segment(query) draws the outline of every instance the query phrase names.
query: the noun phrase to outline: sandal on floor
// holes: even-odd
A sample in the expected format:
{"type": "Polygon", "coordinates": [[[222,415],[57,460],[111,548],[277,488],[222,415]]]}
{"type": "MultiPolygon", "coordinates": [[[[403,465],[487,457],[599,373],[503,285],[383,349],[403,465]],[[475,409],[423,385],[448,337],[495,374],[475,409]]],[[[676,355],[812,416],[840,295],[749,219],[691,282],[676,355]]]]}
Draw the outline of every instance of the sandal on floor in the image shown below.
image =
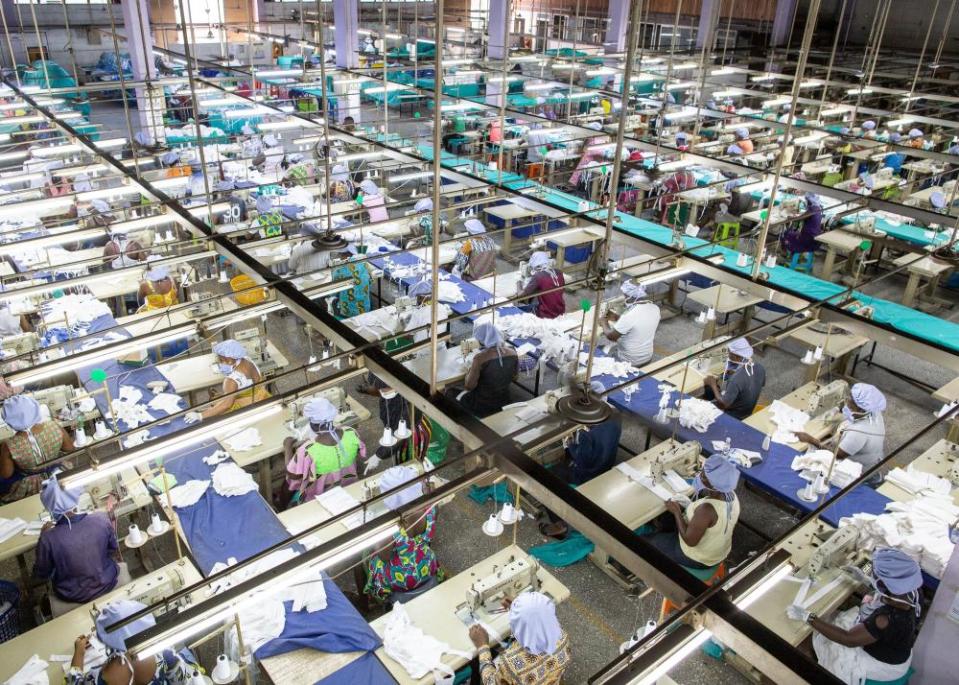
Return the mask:
{"type": "Polygon", "coordinates": [[[540,532],[543,536],[557,540],[563,540],[566,538],[568,531],[568,526],[562,523],[541,522],[538,527],[540,532]],[[549,526],[561,526],[563,527],[556,532],[548,532],[549,526]]]}

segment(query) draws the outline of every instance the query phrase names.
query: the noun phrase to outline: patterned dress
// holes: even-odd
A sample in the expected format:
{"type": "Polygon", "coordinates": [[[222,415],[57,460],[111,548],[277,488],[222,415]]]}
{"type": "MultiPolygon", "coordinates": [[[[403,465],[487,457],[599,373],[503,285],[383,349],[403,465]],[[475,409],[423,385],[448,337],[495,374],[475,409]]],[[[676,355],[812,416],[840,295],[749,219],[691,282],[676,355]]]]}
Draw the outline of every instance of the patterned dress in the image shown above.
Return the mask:
{"type": "MultiPolygon", "coordinates": [[[[14,475],[8,479],[0,479],[0,490],[6,489],[0,495],[0,503],[10,503],[40,492],[42,483],[48,476],[40,465],[59,456],[62,449],[63,434],[59,424],[53,421],[45,421],[38,425],[33,433],[40,452],[34,448],[25,432],[18,432],[5,441],[15,467],[14,475]]],[[[72,468],[72,463],[63,462],[62,466],[67,469],[72,468]]]]}
{"type": "Polygon", "coordinates": [[[370,272],[366,263],[358,263],[348,262],[335,268],[332,273],[332,281],[336,281],[351,278],[355,283],[354,287],[337,294],[337,312],[340,318],[350,318],[371,310],[371,301],[370,296],[372,281],[370,272]]]}
{"type": "Polygon", "coordinates": [[[364,590],[369,595],[381,601],[386,601],[393,591],[403,592],[412,591],[438,573],[438,563],[430,545],[435,531],[435,506],[425,514],[426,529],[421,535],[410,536],[404,528],[393,535],[393,549],[388,565],[377,554],[371,558],[368,565],[368,580],[364,590]]]}
{"type": "Polygon", "coordinates": [[[551,655],[533,655],[514,640],[494,661],[489,646],[480,647],[478,654],[480,671],[482,685],[557,685],[562,681],[562,677],[570,662],[570,652],[568,635],[563,631],[557,647],[551,655]]]}
{"type": "MultiPolygon", "coordinates": [[[[192,676],[194,671],[205,672],[202,668],[196,665],[190,654],[184,650],[181,654],[175,654],[170,650],[165,650],[161,658],[156,658],[156,668],[150,685],[186,685],[192,676]]],[[[100,676],[103,666],[90,669],[87,673],[80,669],[72,666],[64,675],[64,685],[97,685],[102,682],[100,676]]]]}

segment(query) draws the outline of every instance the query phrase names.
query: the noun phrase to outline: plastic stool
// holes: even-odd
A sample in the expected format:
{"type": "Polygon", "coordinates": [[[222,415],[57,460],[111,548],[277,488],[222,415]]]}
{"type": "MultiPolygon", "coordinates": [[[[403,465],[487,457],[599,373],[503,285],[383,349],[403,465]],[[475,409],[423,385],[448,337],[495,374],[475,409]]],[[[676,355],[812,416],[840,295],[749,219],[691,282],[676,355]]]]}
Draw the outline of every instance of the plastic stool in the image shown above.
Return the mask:
{"type": "MultiPolygon", "coordinates": [[[[685,571],[703,582],[708,586],[712,586],[716,582],[721,581],[727,574],[725,562],[722,562],[716,566],[703,569],[698,569],[682,566],[685,571]]],[[[661,606],[661,610],[659,620],[660,623],[671,613],[679,608],[668,599],[664,599],[661,606]]]]}
{"type": "Polygon", "coordinates": [[[907,685],[915,671],[910,667],[905,675],[897,679],[889,681],[882,681],[867,679],[864,681],[864,685],[907,685]]]}
{"type": "Polygon", "coordinates": [[[734,250],[738,248],[738,244],[740,232],[740,222],[722,222],[717,224],[714,236],[714,241],[720,245],[734,250]]]}
{"type": "Polygon", "coordinates": [[[790,269],[811,274],[813,273],[814,259],[814,252],[798,252],[791,255],[790,265],[790,269]]]}

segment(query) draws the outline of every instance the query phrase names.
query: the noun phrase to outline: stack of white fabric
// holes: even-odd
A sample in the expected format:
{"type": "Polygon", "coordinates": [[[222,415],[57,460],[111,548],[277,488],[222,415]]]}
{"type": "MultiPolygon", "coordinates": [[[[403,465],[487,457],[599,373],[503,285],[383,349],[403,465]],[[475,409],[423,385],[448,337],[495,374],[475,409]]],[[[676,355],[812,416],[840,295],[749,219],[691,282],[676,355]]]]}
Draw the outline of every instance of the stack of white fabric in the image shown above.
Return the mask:
{"type": "Polygon", "coordinates": [[[771,439],[775,442],[785,444],[799,441],[795,433],[803,431],[810,418],[808,414],[779,400],[774,400],[770,408],[770,415],[777,428],[771,439]]]}
{"type": "Polygon", "coordinates": [[[863,465],[851,459],[844,459],[836,462],[829,482],[836,487],[843,488],[861,476],[863,469],[863,465]]]}
{"type": "Polygon", "coordinates": [[[148,404],[148,407],[156,411],[161,411],[168,415],[179,412],[184,407],[181,407],[182,398],[178,394],[161,392],[154,395],[148,404]]]}
{"type": "MultiPolygon", "coordinates": [[[[154,420],[152,416],[145,405],[141,404],[136,400],[130,401],[133,395],[129,396],[127,400],[123,398],[121,388],[121,397],[113,399],[111,403],[111,417],[124,422],[129,429],[133,429],[142,424],[150,423],[154,420]]],[[[138,398],[140,395],[139,391],[135,391],[138,398]]]]}
{"type": "Polygon", "coordinates": [[[257,485],[253,477],[233,462],[226,462],[218,465],[212,475],[213,487],[218,494],[225,497],[238,496],[257,490],[257,485]]]}
{"type": "Polygon", "coordinates": [[[4,685],[48,685],[49,679],[47,673],[48,663],[34,653],[27,661],[15,674],[5,681],[4,685]]]}
{"type": "Polygon", "coordinates": [[[695,398],[687,398],[680,403],[679,412],[679,421],[681,425],[688,428],[692,428],[698,432],[704,433],[709,427],[722,413],[715,405],[707,401],[695,398]]]}
{"type": "Polygon", "coordinates": [[[797,454],[793,459],[791,466],[792,470],[797,471],[815,471],[826,474],[829,471],[831,462],[833,461],[833,453],[828,450],[812,450],[802,454],[797,454]]]}
{"type": "Polygon", "coordinates": [[[20,518],[16,518],[10,519],[0,518],[0,542],[3,542],[23,532],[27,527],[27,522],[20,518]]]}
{"type": "MultiPolygon", "coordinates": [[[[591,376],[610,375],[619,378],[626,378],[637,373],[637,369],[628,362],[620,361],[614,357],[606,356],[594,356],[591,372],[591,376]]],[[[579,359],[579,363],[582,368],[586,368],[589,355],[585,352],[580,352],[579,359]]]]}
{"type": "Polygon", "coordinates": [[[183,508],[196,504],[206,491],[210,484],[211,480],[190,480],[183,484],[170,489],[169,494],[173,507],[178,508],[183,508]]]}
{"type": "Polygon", "coordinates": [[[911,463],[905,470],[898,467],[893,469],[886,475],[885,480],[894,484],[913,495],[924,493],[942,496],[948,496],[952,486],[948,479],[915,469],[911,463]]]}
{"type": "Polygon", "coordinates": [[[459,284],[446,280],[440,280],[438,286],[438,299],[443,302],[459,303],[465,301],[465,297],[459,284]]]}
{"type": "MultiPolygon", "coordinates": [[[[576,340],[566,332],[567,324],[555,320],[543,319],[529,313],[496,317],[495,326],[507,339],[534,338],[539,340],[539,347],[544,361],[557,360],[561,361],[571,357],[576,354],[578,345],[576,340]]],[[[493,322],[491,318],[483,316],[477,319],[476,323],[485,322],[493,322]]]]}
{"type": "MultiPolygon", "coordinates": [[[[325,491],[316,497],[316,501],[332,515],[336,516],[346,511],[359,507],[360,501],[348,492],[342,486],[338,486],[325,491]]],[[[342,520],[343,524],[352,529],[361,525],[364,521],[362,512],[358,512],[342,520]]]]}
{"type": "Polygon", "coordinates": [[[882,546],[895,547],[916,559],[925,571],[940,579],[952,553],[954,546],[949,537],[949,523],[959,518],[959,509],[948,496],[927,495],[907,502],[889,502],[886,506],[886,513],[880,515],[858,514],[840,520],[840,527],[850,525],[857,527],[860,534],[860,547],[869,550],[882,546]]]}
{"type": "Polygon", "coordinates": [[[79,323],[88,324],[100,316],[112,314],[108,306],[91,294],[83,294],[79,295],[69,294],[61,297],[48,300],[41,305],[41,312],[44,319],[49,321],[68,320],[72,326],[79,323]]]}
{"type": "Polygon", "coordinates": [[[229,450],[234,451],[248,451],[262,444],[262,440],[258,430],[255,428],[248,428],[226,439],[225,442],[229,450]]]}

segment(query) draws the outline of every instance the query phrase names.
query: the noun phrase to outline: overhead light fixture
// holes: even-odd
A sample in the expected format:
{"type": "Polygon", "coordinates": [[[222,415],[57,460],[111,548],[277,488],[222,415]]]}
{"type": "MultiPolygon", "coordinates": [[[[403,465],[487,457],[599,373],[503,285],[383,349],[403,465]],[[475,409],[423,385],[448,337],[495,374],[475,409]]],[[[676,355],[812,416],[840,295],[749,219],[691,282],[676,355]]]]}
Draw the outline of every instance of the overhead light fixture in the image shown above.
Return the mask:
{"type": "Polygon", "coordinates": [[[259,79],[266,78],[272,78],[285,77],[290,78],[299,77],[302,73],[302,71],[298,69],[283,69],[279,70],[254,71],[254,76],[259,79]]]}
{"type": "Polygon", "coordinates": [[[595,69],[590,69],[585,71],[585,76],[592,76],[613,75],[619,73],[619,71],[610,67],[602,67],[595,69]]]}
{"type": "Polygon", "coordinates": [[[586,99],[598,96],[599,95],[598,91],[581,91],[567,94],[567,98],[571,100],[576,99],[586,99]]]}
{"type": "Polygon", "coordinates": [[[395,83],[389,83],[385,86],[378,86],[365,89],[361,92],[368,94],[375,94],[403,90],[410,91],[411,89],[407,86],[395,83]]]}
{"type": "Polygon", "coordinates": [[[677,665],[688,657],[705,642],[712,637],[711,631],[704,629],[694,635],[685,643],[654,668],[643,676],[637,683],[637,685],[653,685],[677,665]]]}
{"type": "Polygon", "coordinates": [[[370,159],[379,159],[384,157],[384,152],[372,151],[370,152],[361,152],[338,156],[335,161],[336,163],[345,162],[358,161],[370,159]]]}
{"type": "Polygon", "coordinates": [[[765,73],[767,74],[758,75],[750,77],[750,80],[754,82],[760,82],[782,78],[782,76],[780,75],[769,73],[765,73]]]}
{"type": "Polygon", "coordinates": [[[780,97],[764,100],[762,103],[763,106],[774,107],[792,103],[792,97],[780,97]]]}
{"type": "Polygon", "coordinates": [[[39,200],[0,206],[0,217],[21,216],[21,217],[37,215],[40,210],[66,210],[73,206],[73,198],[69,196],[61,196],[39,200]]]}
{"type": "Polygon", "coordinates": [[[906,126],[914,122],[916,120],[906,117],[901,118],[889,120],[885,122],[885,126],[889,128],[897,128],[901,126],[906,126]]]}
{"type": "Polygon", "coordinates": [[[290,120],[275,122],[264,122],[257,125],[257,129],[261,131],[274,131],[289,130],[298,128],[311,127],[315,125],[311,122],[298,119],[292,119],[290,120]]]}
{"type": "Polygon", "coordinates": [[[523,84],[524,90],[531,91],[543,91],[569,87],[558,83],[527,83],[529,82],[523,84]]]}
{"type": "Polygon", "coordinates": [[[42,249],[69,243],[102,237],[106,232],[106,228],[92,228],[90,229],[65,231],[37,238],[10,243],[0,244],[0,255],[11,255],[25,250],[42,249]]]}
{"type": "Polygon", "coordinates": [[[862,87],[858,88],[848,89],[845,91],[847,95],[870,94],[874,92],[872,88],[866,87],[862,87]]]}
{"type": "Polygon", "coordinates": [[[269,114],[275,114],[276,112],[271,108],[265,106],[247,107],[246,108],[225,110],[222,114],[227,118],[241,118],[254,117],[269,114]]]}
{"type": "Polygon", "coordinates": [[[243,104],[241,103],[245,102],[235,95],[234,97],[228,97],[216,98],[205,100],[200,100],[197,104],[201,107],[218,107],[243,104]]]}
{"type": "Polygon", "coordinates": [[[731,67],[721,67],[721,68],[710,71],[710,76],[720,76],[729,75],[737,73],[740,71],[731,67]]]}
{"type": "Polygon", "coordinates": [[[673,65],[672,68],[674,70],[684,70],[695,69],[700,65],[696,62],[685,62],[677,65],[673,65]]]}
{"type": "Polygon", "coordinates": [[[778,583],[792,573],[793,569],[788,563],[784,563],[781,567],[765,578],[756,586],[751,589],[735,602],[736,607],[743,610],[747,609],[773,588],[778,583]]]}
{"type": "Polygon", "coordinates": [[[399,183],[407,181],[416,180],[423,178],[430,178],[434,175],[432,171],[420,171],[416,172],[398,175],[393,175],[387,180],[391,183],[399,183]]]}

